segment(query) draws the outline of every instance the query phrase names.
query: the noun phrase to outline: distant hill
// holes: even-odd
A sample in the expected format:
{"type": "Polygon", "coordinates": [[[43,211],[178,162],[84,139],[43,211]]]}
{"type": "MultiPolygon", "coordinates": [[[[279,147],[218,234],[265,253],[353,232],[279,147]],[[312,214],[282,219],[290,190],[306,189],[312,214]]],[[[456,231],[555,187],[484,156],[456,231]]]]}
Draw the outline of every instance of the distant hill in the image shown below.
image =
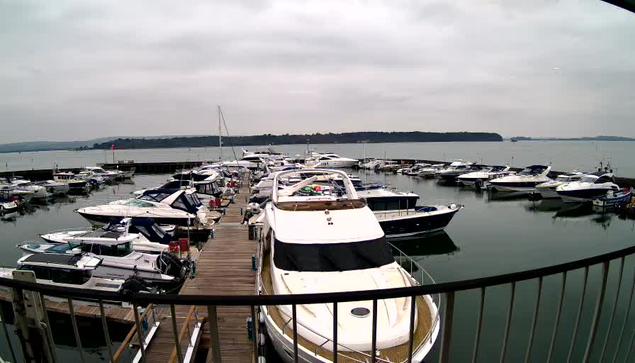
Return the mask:
{"type": "MultiPolygon", "coordinates": [[[[483,141],[503,141],[502,137],[496,133],[466,132],[440,133],[420,132],[353,132],[349,133],[305,134],[292,135],[288,134],[280,135],[265,134],[261,135],[223,137],[223,144],[227,146],[231,145],[238,146],[295,144],[304,144],[308,142],[315,144],[353,143],[415,142],[430,142],[483,141]]],[[[218,146],[218,136],[201,136],[197,137],[147,138],[119,138],[114,140],[93,145],[93,149],[108,149],[114,144],[116,149],[166,148],[218,146]]]]}
{"type": "Polygon", "coordinates": [[[19,142],[20,143],[0,144],[0,153],[20,152],[46,151],[75,149],[85,147],[91,147],[96,143],[101,143],[111,139],[112,138],[100,138],[84,141],[63,141],[59,142],[49,141],[19,142]]]}
{"type": "Polygon", "coordinates": [[[510,140],[523,141],[584,141],[635,141],[635,138],[615,136],[599,136],[591,137],[569,138],[535,138],[520,136],[510,137],[510,140]]]}
{"type": "MultiPolygon", "coordinates": [[[[94,144],[108,143],[110,141],[116,139],[124,138],[124,136],[113,136],[109,137],[105,137],[82,141],[43,141],[23,142],[4,144],[0,144],[0,153],[23,152],[32,152],[45,151],[64,150],[87,149],[92,149],[94,144]]],[[[177,137],[175,136],[149,136],[145,139],[160,139],[172,137],[177,137]]],[[[189,137],[189,135],[184,137],[189,137]]]]}

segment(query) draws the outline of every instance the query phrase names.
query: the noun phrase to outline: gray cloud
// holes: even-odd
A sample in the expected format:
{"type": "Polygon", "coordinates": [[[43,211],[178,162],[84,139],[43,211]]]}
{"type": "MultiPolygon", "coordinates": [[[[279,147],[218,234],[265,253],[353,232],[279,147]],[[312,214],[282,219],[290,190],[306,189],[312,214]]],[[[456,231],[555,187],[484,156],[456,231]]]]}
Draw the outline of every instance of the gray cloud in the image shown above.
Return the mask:
{"type": "Polygon", "coordinates": [[[634,14],[596,0],[532,1],[362,1],[356,2],[318,1],[192,1],[185,3],[166,1],[113,2],[108,0],[90,1],[0,0],[0,121],[4,129],[0,141],[84,139],[112,135],[153,135],[215,133],[215,104],[222,104],[233,134],[378,130],[468,131],[496,131],[505,135],[566,136],[609,134],[635,136],[635,123],[630,121],[635,100],[630,87],[635,81],[634,14]]]}

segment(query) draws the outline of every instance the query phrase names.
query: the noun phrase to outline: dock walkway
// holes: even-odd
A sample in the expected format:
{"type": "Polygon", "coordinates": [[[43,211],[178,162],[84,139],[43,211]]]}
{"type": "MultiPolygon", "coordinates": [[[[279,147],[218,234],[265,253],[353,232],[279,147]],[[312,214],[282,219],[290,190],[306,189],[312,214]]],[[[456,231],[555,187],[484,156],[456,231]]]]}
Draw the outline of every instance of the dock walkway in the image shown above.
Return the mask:
{"type": "MultiPolygon", "coordinates": [[[[209,240],[203,248],[197,262],[196,276],[185,283],[179,294],[184,295],[204,294],[215,295],[253,295],[255,291],[255,273],[251,268],[252,255],[256,254],[257,242],[248,239],[248,226],[241,224],[242,219],[241,210],[245,209],[247,203],[245,197],[248,193],[248,183],[245,183],[236,197],[235,202],[228,207],[219,224],[215,226],[214,238],[209,240]]],[[[251,361],[253,356],[253,342],[248,339],[247,318],[251,316],[250,307],[218,307],[217,312],[222,362],[242,362],[251,361]]],[[[146,351],[146,362],[151,363],[179,362],[174,353],[175,341],[170,310],[167,308],[168,313],[163,316],[159,328],[146,351]]],[[[188,346],[188,332],[184,324],[193,314],[190,306],[176,306],[176,317],[179,334],[182,333],[181,348],[184,356],[188,346]]],[[[209,348],[210,342],[206,307],[197,307],[198,316],[205,319],[203,330],[199,345],[199,349],[209,348]]]]}

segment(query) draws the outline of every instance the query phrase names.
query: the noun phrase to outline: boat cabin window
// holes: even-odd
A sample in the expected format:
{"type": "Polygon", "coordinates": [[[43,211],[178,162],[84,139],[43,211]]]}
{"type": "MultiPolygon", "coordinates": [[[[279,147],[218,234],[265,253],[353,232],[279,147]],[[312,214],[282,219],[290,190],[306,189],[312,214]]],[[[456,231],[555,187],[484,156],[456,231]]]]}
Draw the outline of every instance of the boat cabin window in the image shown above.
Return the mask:
{"type": "Polygon", "coordinates": [[[82,244],[82,252],[89,252],[93,253],[97,255],[107,256],[120,257],[126,256],[132,253],[132,246],[130,242],[128,243],[114,245],[96,244],[82,244]]]}
{"type": "Polygon", "coordinates": [[[596,184],[607,183],[613,183],[615,182],[613,177],[606,175],[604,175],[600,177],[595,181],[596,184]]]}
{"type": "Polygon", "coordinates": [[[197,204],[190,194],[183,193],[172,203],[171,207],[177,209],[185,211],[189,213],[197,213],[197,207],[200,203],[200,199],[197,204]]]}
{"type": "Polygon", "coordinates": [[[61,269],[38,266],[27,266],[23,265],[18,268],[20,270],[25,270],[34,271],[37,279],[51,280],[52,281],[58,283],[81,285],[87,282],[91,278],[91,274],[89,271],[65,269],[61,269]]]}
{"type": "Polygon", "coordinates": [[[373,200],[371,197],[367,202],[369,208],[373,211],[379,211],[400,210],[411,209],[415,207],[416,203],[416,199],[390,199],[390,198],[382,200],[373,200]]]}
{"type": "Polygon", "coordinates": [[[216,193],[216,189],[214,183],[205,183],[201,184],[198,184],[195,186],[197,193],[212,195],[216,193]]]}
{"type": "Polygon", "coordinates": [[[376,268],[395,262],[384,236],[375,240],[356,242],[330,243],[326,244],[322,243],[310,244],[286,243],[276,239],[274,243],[274,265],[282,270],[291,271],[333,272],[376,268]]]}

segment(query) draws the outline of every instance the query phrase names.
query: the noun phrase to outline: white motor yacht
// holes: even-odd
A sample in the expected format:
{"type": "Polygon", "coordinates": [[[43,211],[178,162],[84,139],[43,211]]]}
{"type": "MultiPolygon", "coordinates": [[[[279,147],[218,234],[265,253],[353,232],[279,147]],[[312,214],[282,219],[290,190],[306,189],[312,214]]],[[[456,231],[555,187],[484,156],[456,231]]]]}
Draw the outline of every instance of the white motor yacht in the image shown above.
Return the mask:
{"type": "Polygon", "coordinates": [[[95,166],[88,166],[83,168],[83,170],[78,173],[78,177],[79,176],[83,178],[87,178],[92,175],[96,175],[102,177],[111,181],[120,180],[124,178],[124,173],[118,170],[106,170],[101,167],[95,166]]]}
{"type": "Polygon", "coordinates": [[[370,188],[357,191],[358,196],[365,199],[369,208],[373,211],[388,239],[404,238],[441,231],[448,225],[456,213],[463,207],[454,203],[446,205],[430,205],[418,206],[417,202],[420,196],[414,193],[403,192],[383,187],[384,188],[370,188]]]}
{"type": "Polygon", "coordinates": [[[578,181],[586,175],[581,172],[570,172],[572,173],[562,174],[557,176],[556,179],[540,184],[536,185],[536,192],[540,194],[543,199],[556,198],[561,198],[556,191],[557,187],[571,182],[578,181]]]}
{"type": "Polygon", "coordinates": [[[166,224],[182,226],[195,225],[199,223],[207,223],[208,214],[205,210],[194,189],[180,190],[148,190],[142,195],[137,198],[115,201],[108,204],[82,208],[76,211],[94,225],[99,226],[108,223],[115,218],[134,217],[144,217],[153,218],[158,224],[166,224]]]}
{"type": "Polygon", "coordinates": [[[536,165],[532,165],[527,167],[520,172],[519,173],[490,180],[488,188],[493,191],[517,192],[526,193],[530,193],[535,191],[537,185],[547,182],[551,180],[548,176],[552,166],[536,165]]]}
{"type": "Polygon", "coordinates": [[[74,173],[70,172],[55,172],[53,175],[54,181],[68,184],[69,188],[69,193],[86,193],[90,190],[90,186],[88,180],[81,179],[77,177],[74,173]]]}
{"type": "Polygon", "coordinates": [[[158,255],[141,253],[133,250],[133,242],[138,239],[138,235],[124,232],[96,230],[82,235],[67,238],[65,244],[24,244],[17,246],[27,254],[64,254],[77,255],[85,254],[102,259],[98,267],[93,272],[93,276],[115,279],[125,279],[135,276],[149,283],[167,286],[174,286],[182,282],[189,270],[189,263],[180,260],[169,252],[162,253],[158,255]]]}
{"type": "MultiPolygon", "coordinates": [[[[266,205],[259,271],[259,293],[275,295],[343,292],[416,286],[417,281],[395,261],[382,229],[373,213],[359,196],[345,173],[334,170],[315,170],[311,171],[291,171],[278,174],[274,180],[272,201],[266,205]],[[292,173],[306,173],[312,175],[298,183],[283,186],[283,179],[290,177],[292,173]],[[334,183],[335,176],[344,181],[342,189],[334,183]]],[[[356,301],[338,303],[338,355],[340,361],[354,361],[365,362],[371,360],[373,309],[373,301],[356,301]]],[[[333,362],[333,318],[331,304],[297,305],[297,329],[299,362],[333,362]]],[[[411,308],[411,298],[383,299],[377,310],[377,362],[407,362],[411,308]]],[[[439,331],[440,322],[437,306],[429,295],[415,299],[415,339],[413,343],[413,361],[422,361],[433,346],[439,331]]],[[[288,328],[292,317],[291,305],[261,307],[267,332],[280,356],[286,362],[293,362],[293,331],[288,328]]]]}
{"type": "Polygon", "coordinates": [[[41,184],[40,185],[47,189],[47,190],[51,195],[56,196],[60,196],[68,194],[70,187],[68,183],[65,183],[60,181],[50,180],[46,180],[48,181],[41,182],[41,184]]]}
{"type": "Polygon", "coordinates": [[[424,168],[420,168],[418,176],[424,178],[434,178],[437,172],[445,168],[445,164],[434,164],[430,166],[424,168]]]}
{"type": "Polygon", "coordinates": [[[557,194],[566,202],[590,202],[596,199],[604,196],[610,191],[616,192],[620,190],[620,187],[616,184],[614,176],[611,172],[600,176],[592,175],[587,175],[583,177],[578,181],[567,183],[557,187],[556,190],[557,194]]]}
{"type": "MultiPolygon", "coordinates": [[[[135,277],[127,279],[116,279],[93,276],[94,271],[102,264],[102,259],[90,255],[59,253],[48,253],[46,254],[28,254],[20,258],[17,262],[18,268],[0,268],[0,277],[14,279],[17,275],[34,274],[36,283],[66,288],[78,288],[91,291],[112,292],[122,292],[126,291],[137,292],[150,292],[150,289],[146,287],[144,282],[135,277]]],[[[121,305],[131,307],[128,303],[105,301],[107,305],[121,305]]],[[[67,298],[57,298],[47,295],[47,299],[55,301],[67,301],[67,298]]],[[[97,305],[97,301],[90,301],[79,301],[84,305],[97,305]]],[[[20,280],[24,280],[23,276],[20,280]]]]}
{"type": "Polygon", "coordinates": [[[461,175],[482,169],[473,163],[468,161],[459,160],[455,160],[446,168],[439,170],[434,175],[442,180],[451,182],[455,181],[461,175]]]}
{"type": "Polygon", "coordinates": [[[323,168],[350,168],[358,166],[360,160],[340,156],[340,155],[332,153],[314,153],[311,157],[306,160],[305,164],[312,167],[323,168]]]}
{"type": "Polygon", "coordinates": [[[405,175],[412,176],[419,176],[420,171],[431,166],[431,164],[423,163],[417,163],[415,164],[409,168],[404,169],[401,173],[405,175]]]}
{"type": "Polygon", "coordinates": [[[484,186],[487,181],[510,175],[515,174],[515,172],[511,171],[509,166],[488,166],[481,170],[461,175],[457,178],[457,182],[462,185],[469,186],[476,186],[480,187],[484,186]]]}
{"type": "Polygon", "coordinates": [[[59,243],[80,242],[85,238],[111,239],[116,242],[117,239],[124,237],[131,237],[132,245],[133,250],[137,252],[159,254],[169,250],[169,243],[175,238],[165,228],[160,226],[151,218],[123,218],[116,219],[100,228],[73,228],[53,231],[39,236],[48,243],[59,243]]]}

